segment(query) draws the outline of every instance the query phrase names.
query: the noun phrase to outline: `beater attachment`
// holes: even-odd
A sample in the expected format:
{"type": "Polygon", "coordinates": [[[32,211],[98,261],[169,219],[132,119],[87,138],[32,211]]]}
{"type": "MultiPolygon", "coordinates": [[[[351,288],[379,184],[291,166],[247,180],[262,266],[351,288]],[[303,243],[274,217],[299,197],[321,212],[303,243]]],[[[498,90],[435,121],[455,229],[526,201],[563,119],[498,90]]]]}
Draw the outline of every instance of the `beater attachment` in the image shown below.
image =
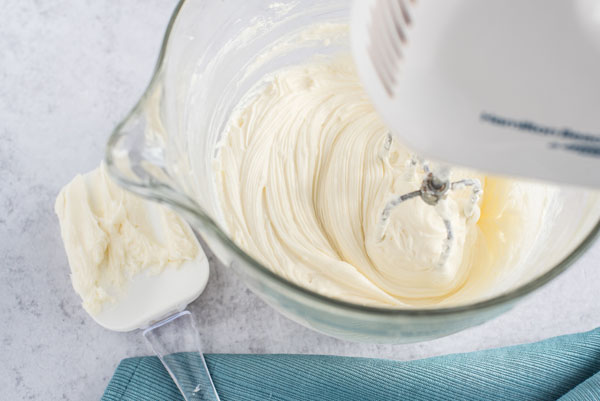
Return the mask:
{"type": "MultiPolygon", "coordinates": [[[[381,241],[385,238],[385,233],[389,224],[389,220],[392,210],[402,203],[411,199],[419,197],[427,204],[435,207],[437,212],[442,220],[446,229],[447,234],[444,240],[443,249],[437,264],[440,268],[444,266],[451,252],[454,241],[454,233],[447,209],[443,207],[443,203],[446,199],[450,191],[457,190],[467,187],[472,187],[472,193],[470,202],[465,205],[464,212],[466,217],[471,217],[483,192],[479,180],[475,179],[466,179],[450,182],[449,177],[449,172],[447,168],[441,168],[435,175],[429,168],[425,161],[413,158],[410,165],[415,168],[417,164],[421,164],[425,176],[419,189],[415,191],[404,194],[389,201],[384,208],[380,220],[379,240],[381,241]]],[[[387,151],[392,143],[389,139],[385,146],[387,151]]]]}

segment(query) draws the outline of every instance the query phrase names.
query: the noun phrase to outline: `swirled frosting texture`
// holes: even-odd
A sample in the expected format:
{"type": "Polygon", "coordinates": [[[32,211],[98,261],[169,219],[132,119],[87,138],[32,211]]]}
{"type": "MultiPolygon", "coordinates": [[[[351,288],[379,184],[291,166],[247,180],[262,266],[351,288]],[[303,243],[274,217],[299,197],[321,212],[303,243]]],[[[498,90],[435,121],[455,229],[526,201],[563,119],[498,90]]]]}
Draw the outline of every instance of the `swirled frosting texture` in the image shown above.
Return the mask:
{"type": "Polygon", "coordinates": [[[382,232],[380,223],[382,210],[390,199],[419,188],[425,173],[417,158],[396,141],[389,142],[388,131],[374,110],[360,84],[350,57],[318,60],[283,70],[265,79],[238,107],[220,144],[215,170],[223,214],[230,234],[239,245],[259,261],[287,279],[330,297],[367,305],[399,307],[462,303],[484,295],[506,269],[516,270],[535,241],[553,197],[553,189],[539,185],[524,185],[513,181],[483,176],[472,171],[452,169],[451,179],[476,178],[483,184],[483,197],[473,206],[471,188],[452,191],[446,200],[433,207],[416,197],[393,208],[386,230],[382,232]],[[445,264],[439,263],[448,232],[440,215],[450,219],[453,233],[452,246],[445,264]]]}

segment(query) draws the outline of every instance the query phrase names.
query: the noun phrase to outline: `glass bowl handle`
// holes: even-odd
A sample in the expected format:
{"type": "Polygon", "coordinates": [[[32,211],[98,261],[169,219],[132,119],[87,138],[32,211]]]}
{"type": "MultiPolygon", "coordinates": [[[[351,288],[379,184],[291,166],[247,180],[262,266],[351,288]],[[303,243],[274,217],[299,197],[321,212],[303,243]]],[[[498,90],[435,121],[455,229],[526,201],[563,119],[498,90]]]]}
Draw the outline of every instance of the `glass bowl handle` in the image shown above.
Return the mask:
{"type": "Polygon", "coordinates": [[[145,197],[158,196],[168,188],[172,187],[173,181],[167,173],[165,152],[167,147],[168,137],[163,121],[165,112],[161,110],[162,88],[160,74],[153,79],[151,86],[131,112],[115,129],[108,142],[105,157],[106,163],[111,176],[124,187],[145,197]]]}
{"type": "Polygon", "coordinates": [[[199,208],[196,202],[190,198],[171,175],[168,168],[168,163],[166,155],[167,149],[170,145],[166,128],[166,120],[163,94],[160,71],[154,78],[149,89],[127,117],[116,127],[107,144],[105,159],[106,165],[110,175],[117,183],[126,189],[144,198],[167,204],[178,212],[189,223],[195,222],[199,208]]]}

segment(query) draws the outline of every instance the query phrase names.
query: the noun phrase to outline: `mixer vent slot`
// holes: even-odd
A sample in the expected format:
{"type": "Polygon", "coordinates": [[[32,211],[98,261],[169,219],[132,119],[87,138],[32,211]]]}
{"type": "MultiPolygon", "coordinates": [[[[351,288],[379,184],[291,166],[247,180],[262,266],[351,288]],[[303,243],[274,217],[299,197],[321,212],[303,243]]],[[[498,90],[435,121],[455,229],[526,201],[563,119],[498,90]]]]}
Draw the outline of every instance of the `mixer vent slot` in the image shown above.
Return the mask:
{"type": "Polygon", "coordinates": [[[370,39],[367,50],[371,61],[381,83],[390,99],[394,97],[394,89],[402,58],[402,48],[407,44],[407,32],[412,23],[410,9],[416,1],[414,0],[376,0],[371,10],[371,17],[368,29],[370,39]]]}

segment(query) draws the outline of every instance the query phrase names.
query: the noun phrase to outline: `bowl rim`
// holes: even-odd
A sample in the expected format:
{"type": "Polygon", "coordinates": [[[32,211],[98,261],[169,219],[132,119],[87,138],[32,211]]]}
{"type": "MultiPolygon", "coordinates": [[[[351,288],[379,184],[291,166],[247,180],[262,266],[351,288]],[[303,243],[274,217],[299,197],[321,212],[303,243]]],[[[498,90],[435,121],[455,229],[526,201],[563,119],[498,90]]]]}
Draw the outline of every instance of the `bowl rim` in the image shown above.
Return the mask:
{"type": "Polygon", "coordinates": [[[112,151],[124,136],[123,127],[143,110],[146,101],[159,81],[173,27],[184,5],[189,0],[179,0],[168,23],[151,79],[139,100],[127,115],[114,129],[107,143],[105,157],[107,168],[113,179],[126,189],[151,200],[167,204],[188,218],[197,222],[205,229],[212,232],[226,247],[234,252],[246,262],[256,273],[275,284],[287,289],[308,300],[324,306],[329,306],[352,313],[367,314],[371,317],[379,316],[392,317],[419,317],[448,316],[490,309],[515,301],[541,287],[562,273],[578,259],[591,245],[600,234],[600,219],[582,241],[563,259],[545,273],[511,290],[488,299],[457,306],[418,308],[377,307],[357,304],[338,299],[328,297],[292,282],[275,273],[248,254],[235,243],[226,233],[197,203],[163,183],[151,182],[141,183],[130,179],[121,173],[115,164],[112,151]]]}

